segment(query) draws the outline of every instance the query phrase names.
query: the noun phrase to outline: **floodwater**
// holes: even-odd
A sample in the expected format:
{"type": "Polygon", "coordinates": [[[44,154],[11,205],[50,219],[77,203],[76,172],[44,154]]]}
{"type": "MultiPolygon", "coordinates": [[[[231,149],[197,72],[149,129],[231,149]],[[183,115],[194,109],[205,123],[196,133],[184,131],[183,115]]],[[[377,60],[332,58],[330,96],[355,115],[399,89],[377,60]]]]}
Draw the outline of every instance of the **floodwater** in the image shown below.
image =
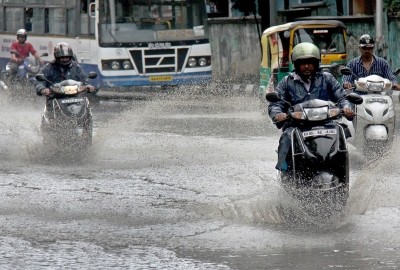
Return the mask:
{"type": "Polygon", "coordinates": [[[95,131],[92,149],[82,161],[60,157],[49,161],[40,136],[39,123],[44,99],[31,103],[17,102],[9,103],[6,97],[1,98],[0,117],[0,269],[292,269],[400,269],[400,165],[395,149],[400,146],[396,137],[391,153],[381,159],[370,161],[352,148],[351,156],[357,165],[352,164],[350,196],[345,218],[327,224],[308,216],[281,189],[275,179],[274,169],[279,132],[261,112],[259,99],[250,96],[208,95],[187,94],[183,91],[176,95],[162,96],[151,100],[103,101],[93,107],[95,131]]]}

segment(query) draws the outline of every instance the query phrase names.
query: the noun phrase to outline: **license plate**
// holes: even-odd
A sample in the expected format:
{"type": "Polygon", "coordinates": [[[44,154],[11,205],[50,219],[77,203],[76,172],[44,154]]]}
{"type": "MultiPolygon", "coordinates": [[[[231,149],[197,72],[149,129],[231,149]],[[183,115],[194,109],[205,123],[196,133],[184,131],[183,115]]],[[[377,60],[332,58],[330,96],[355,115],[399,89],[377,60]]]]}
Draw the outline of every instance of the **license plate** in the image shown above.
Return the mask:
{"type": "Polygon", "coordinates": [[[83,98],[72,98],[70,99],[65,99],[61,100],[61,103],[65,104],[72,103],[78,103],[83,101],[83,98]]]}
{"type": "Polygon", "coordinates": [[[171,76],[153,76],[149,77],[149,80],[153,82],[168,81],[172,81],[173,77],[171,76]]]}
{"type": "Polygon", "coordinates": [[[303,137],[316,136],[322,136],[326,135],[335,134],[337,133],[336,129],[323,129],[319,130],[312,130],[303,132],[303,137]]]}

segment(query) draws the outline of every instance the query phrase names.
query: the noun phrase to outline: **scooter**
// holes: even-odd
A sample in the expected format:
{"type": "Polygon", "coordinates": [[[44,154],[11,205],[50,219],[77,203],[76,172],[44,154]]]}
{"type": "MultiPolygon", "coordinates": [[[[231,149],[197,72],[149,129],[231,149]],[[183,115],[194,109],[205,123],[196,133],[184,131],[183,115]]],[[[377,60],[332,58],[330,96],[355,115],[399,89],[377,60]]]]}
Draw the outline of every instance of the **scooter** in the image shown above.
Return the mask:
{"type": "MultiPolygon", "coordinates": [[[[349,155],[344,127],[335,120],[342,118],[343,114],[337,105],[330,101],[315,99],[297,104],[293,106],[288,102],[289,110],[288,112],[289,118],[283,121],[291,121],[291,125],[293,129],[291,133],[291,147],[290,152],[286,160],[288,167],[287,171],[277,171],[277,176],[279,181],[287,192],[298,200],[306,207],[310,214],[319,215],[323,214],[328,215],[342,212],[346,205],[349,192],[349,155]]],[[[355,104],[361,104],[363,100],[358,94],[350,93],[345,96],[346,99],[355,104]]],[[[282,101],[276,92],[271,92],[266,94],[266,98],[268,102],[273,102],[282,101]]]]}
{"type": "MultiPolygon", "coordinates": [[[[43,141],[49,146],[54,146],[60,151],[77,151],[82,153],[91,146],[93,133],[93,123],[91,110],[88,98],[80,94],[87,92],[87,87],[80,82],[73,80],[65,80],[50,87],[53,93],[52,108],[49,112],[42,114],[41,125],[41,130],[43,137],[43,141]]],[[[42,74],[38,74],[35,80],[42,81],[47,81],[46,77],[42,74]]],[[[96,72],[89,72],[89,78],[93,79],[97,77],[96,72]]]]}
{"type": "MultiPolygon", "coordinates": [[[[5,69],[1,71],[0,88],[3,92],[14,91],[9,93],[12,94],[15,92],[15,87],[10,87],[12,86],[19,85],[23,89],[30,89],[33,84],[35,80],[35,76],[39,71],[41,67],[39,61],[35,58],[31,57],[27,57],[24,61],[18,68],[16,76],[12,76],[11,73],[10,62],[7,63],[5,69]]],[[[43,57],[48,56],[48,53],[44,53],[40,56],[43,57]]],[[[22,93],[17,93],[20,97],[22,93]]],[[[30,93],[33,95],[35,93],[30,93]]]]}
{"type": "MultiPolygon", "coordinates": [[[[353,122],[356,135],[354,142],[354,146],[368,156],[379,156],[385,153],[390,147],[394,139],[395,123],[396,123],[393,96],[392,84],[389,80],[376,75],[371,75],[364,78],[359,78],[354,81],[353,90],[359,92],[364,100],[362,104],[356,106],[357,116],[353,122]]],[[[345,75],[350,75],[354,73],[348,68],[342,68],[341,73],[345,75]]],[[[396,75],[400,72],[399,68],[394,74],[396,75]]]]}
{"type": "MultiPolygon", "coordinates": [[[[18,68],[18,70],[15,78],[11,78],[11,67],[10,69],[11,62],[8,62],[5,68],[1,73],[1,76],[3,80],[15,80],[22,83],[29,82],[33,82],[35,79],[35,75],[38,74],[39,70],[40,70],[41,66],[39,62],[36,58],[31,57],[27,57],[18,68]]],[[[44,57],[50,55],[47,53],[42,53],[39,57],[44,57]]]]}
{"type": "MultiPolygon", "coordinates": [[[[6,65],[5,69],[1,71],[0,76],[0,91],[4,93],[11,98],[15,100],[19,100],[22,98],[31,98],[35,99],[37,94],[27,90],[32,88],[35,80],[35,76],[39,71],[41,67],[39,61],[35,58],[31,57],[27,57],[24,61],[18,68],[17,74],[14,76],[11,75],[10,62],[6,65]]],[[[48,56],[48,53],[43,53],[40,57],[48,56]]]]}

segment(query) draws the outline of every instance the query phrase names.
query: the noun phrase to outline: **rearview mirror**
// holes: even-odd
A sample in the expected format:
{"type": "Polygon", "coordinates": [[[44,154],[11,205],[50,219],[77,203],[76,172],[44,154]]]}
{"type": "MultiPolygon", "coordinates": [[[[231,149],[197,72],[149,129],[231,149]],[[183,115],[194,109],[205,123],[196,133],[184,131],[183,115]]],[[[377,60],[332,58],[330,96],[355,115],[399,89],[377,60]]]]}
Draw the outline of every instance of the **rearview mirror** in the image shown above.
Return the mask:
{"type": "Polygon", "coordinates": [[[359,95],[355,93],[350,93],[346,96],[349,101],[354,104],[358,105],[363,103],[363,98],[359,95]]]}
{"type": "Polygon", "coordinates": [[[347,67],[344,67],[340,68],[340,73],[344,75],[352,75],[352,71],[348,68],[347,67]]]}
{"type": "Polygon", "coordinates": [[[89,71],[88,77],[91,79],[93,79],[97,77],[97,73],[95,71],[91,71],[90,73],[89,71]]]}
{"type": "Polygon", "coordinates": [[[272,102],[276,102],[281,100],[277,92],[268,92],[266,95],[266,97],[267,101],[272,102]]]}
{"type": "Polygon", "coordinates": [[[35,77],[36,80],[41,82],[46,81],[47,81],[46,76],[45,78],[44,74],[37,74],[35,77]]]}

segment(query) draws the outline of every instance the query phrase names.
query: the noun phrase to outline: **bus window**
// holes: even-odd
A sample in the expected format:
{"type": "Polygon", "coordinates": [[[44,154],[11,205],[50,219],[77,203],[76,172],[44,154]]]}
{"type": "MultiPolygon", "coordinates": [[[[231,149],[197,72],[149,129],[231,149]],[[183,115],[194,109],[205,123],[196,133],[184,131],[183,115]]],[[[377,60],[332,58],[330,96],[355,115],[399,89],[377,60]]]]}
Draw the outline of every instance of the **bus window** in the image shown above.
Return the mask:
{"type": "Polygon", "coordinates": [[[76,15],[75,9],[68,9],[66,10],[67,14],[66,18],[68,18],[66,22],[66,28],[67,26],[66,34],[69,35],[75,36],[77,31],[76,30],[76,24],[75,13],[76,15]]]}
{"type": "Polygon", "coordinates": [[[45,9],[43,8],[33,8],[31,21],[32,31],[33,33],[38,34],[44,34],[45,32],[45,9]]]}
{"type": "Polygon", "coordinates": [[[33,9],[31,8],[26,8],[25,11],[25,27],[24,27],[28,32],[32,31],[32,23],[33,9]]]}
{"type": "Polygon", "coordinates": [[[6,25],[6,29],[4,29],[8,32],[15,32],[19,29],[25,27],[25,23],[24,8],[18,8],[8,7],[5,9],[6,19],[5,17],[6,25]]]}
{"type": "MultiPolygon", "coordinates": [[[[4,20],[2,19],[0,19],[0,32],[4,31],[4,20]]],[[[4,13],[4,9],[2,8],[0,8],[0,18],[4,18],[5,17],[4,13]]]]}
{"type": "Polygon", "coordinates": [[[65,9],[59,8],[53,8],[49,9],[48,23],[49,29],[49,34],[56,34],[65,35],[67,31],[66,29],[66,25],[65,20],[66,20],[65,9]]]}

